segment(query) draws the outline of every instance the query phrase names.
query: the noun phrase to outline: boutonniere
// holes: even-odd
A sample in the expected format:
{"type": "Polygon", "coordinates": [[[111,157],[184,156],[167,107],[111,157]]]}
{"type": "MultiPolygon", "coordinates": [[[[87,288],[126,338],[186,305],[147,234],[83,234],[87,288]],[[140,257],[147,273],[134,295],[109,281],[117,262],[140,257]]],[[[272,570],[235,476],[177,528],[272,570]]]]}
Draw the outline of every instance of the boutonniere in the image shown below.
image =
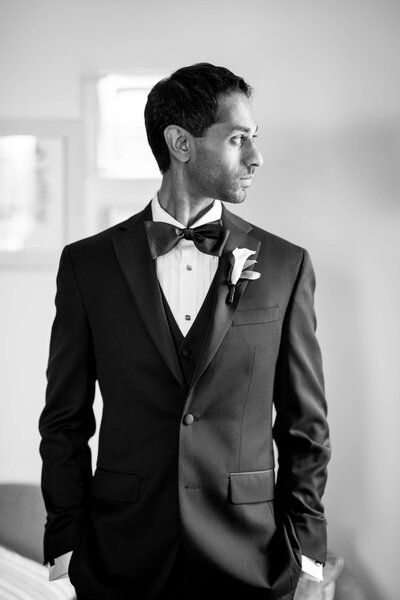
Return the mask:
{"type": "Polygon", "coordinates": [[[249,259],[250,256],[255,254],[255,252],[246,248],[235,248],[232,253],[233,255],[233,263],[229,272],[228,279],[229,292],[228,303],[233,303],[236,288],[242,280],[255,280],[261,277],[260,273],[253,270],[246,270],[257,262],[256,260],[249,259]]]}

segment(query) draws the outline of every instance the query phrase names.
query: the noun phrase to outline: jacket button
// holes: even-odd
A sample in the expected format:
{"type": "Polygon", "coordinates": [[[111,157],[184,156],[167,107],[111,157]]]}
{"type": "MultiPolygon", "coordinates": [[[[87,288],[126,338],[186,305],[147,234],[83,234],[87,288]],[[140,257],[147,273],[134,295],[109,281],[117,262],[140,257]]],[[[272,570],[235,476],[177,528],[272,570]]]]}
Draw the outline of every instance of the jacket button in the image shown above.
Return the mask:
{"type": "Polygon", "coordinates": [[[191,414],[189,413],[185,415],[183,421],[185,425],[191,425],[194,421],[194,416],[191,414]]]}
{"type": "Polygon", "coordinates": [[[181,351],[182,355],[186,358],[187,358],[191,355],[191,351],[187,348],[183,348],[181,351]]]}

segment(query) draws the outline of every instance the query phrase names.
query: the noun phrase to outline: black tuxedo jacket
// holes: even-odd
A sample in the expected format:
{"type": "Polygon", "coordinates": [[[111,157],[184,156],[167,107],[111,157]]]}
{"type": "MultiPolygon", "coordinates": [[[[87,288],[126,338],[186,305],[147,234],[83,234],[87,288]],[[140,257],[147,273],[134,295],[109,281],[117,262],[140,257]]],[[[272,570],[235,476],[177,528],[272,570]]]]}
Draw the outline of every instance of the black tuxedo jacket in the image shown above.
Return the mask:
{"type": "Polygon", "coordinates": [[[44,544],[45,562],[74,549],[69,571],[71,580],[82,596],[99,600],[151,599],[162,589],[180,548],[192,583],[206,581],[209,589],[242,590],[247,597],[279,598],[294,591],[301,568],[301,552],[324,563],[326,548],[326,525],[321,502],[330,452],[320,351],[315,335],[315,316],[313,307],[314,273],[307,252],[238,218],[223,208],[223,224],[231,231],[216,274],[214,304],[205,329],[203,343],[189,385],[183,376],[182,363],[190,348],[179,357],[169,327],[143,223],[152,217],[149,206],[123,223],[90,238],[68,245],[63,252],[57,279],[56,312],[51,338],[46,405],[40,419],[43,464],[42,487],[48,513],[44,544]],[[228,303],[228,275],[232,253],[236,247],[255,250],[260,279],[239,284],[232,304],[228,303]],[[96,473],[92,474],[88,440],[96,430],[92,408],[96,379],[103,399],[96,473]],[[275,480],[273,438],[279,450],[279,469],[275,480]],[[273,403],[277,414],[273,427],[273,403]]]}

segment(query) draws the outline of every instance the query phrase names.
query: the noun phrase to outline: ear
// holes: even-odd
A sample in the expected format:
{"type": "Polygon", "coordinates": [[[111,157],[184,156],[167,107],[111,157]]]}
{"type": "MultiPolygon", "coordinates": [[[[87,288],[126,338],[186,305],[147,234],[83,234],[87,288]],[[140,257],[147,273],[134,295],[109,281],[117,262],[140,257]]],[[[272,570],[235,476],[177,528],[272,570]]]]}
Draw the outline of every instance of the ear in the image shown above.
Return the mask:
{"type": "Polygon", "coordinates": [[[188,162],[190,158],[190,134],[182,127],[175,125],[169,125],[164,131],[164,137],[172,158],[173,157],[182,163],[188,162]]]}

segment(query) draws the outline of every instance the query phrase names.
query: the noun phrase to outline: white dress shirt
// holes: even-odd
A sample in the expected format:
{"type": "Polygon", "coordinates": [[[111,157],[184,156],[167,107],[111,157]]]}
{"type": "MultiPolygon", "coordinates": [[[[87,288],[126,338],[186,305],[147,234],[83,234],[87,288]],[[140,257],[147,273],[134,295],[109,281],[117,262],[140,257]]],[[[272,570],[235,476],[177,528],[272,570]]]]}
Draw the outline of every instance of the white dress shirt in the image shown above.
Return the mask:
{"type": "MultiPolygon", "coordinates": [[[[183,239],[170,252],[157,258],[156,261],[157,277],[172,313],[183,335],[187,334],[197,315],[203,303],[218,267],[218,257],[206,254],[198,250],[193,241],[183,239]]],[[[151,205],[153,220],[168,223],[182,229],[186,228],[160,206],[157,193],[153,199],[151,205]]],[[[194,228],[221,219],[222,209],[220,200],[215,200],[211,208],[190,227],[194,228]]]]}
{"type": "MultiPolygon", "coordinates": [[[[174,249],[156,259],[157,277],[172,313],[183,335],[187,334],[201,307],[217,270],[219,261],[218,257],[206,254],[198,250],[193,241],[182,239],[174,249]]],[[[152,199],[151,206],[153,220],[168,223],[180,228],[186,227],[163,209],[158,200],[158,192],[152,199]]],[[[54,580],[67,577],[69,563],[72,552],[67,553],[55,559],[55,564],[49,567],[49,579],[54,580]]],[[[197,221],[190,226],[194,228],[221,219],[222,207],[220,200],[215,200],[211,208],[197,221]]],[[[302,571],[317,580],[322,580],[322,565],[303,555],[302,560],[302,571]]]]}

